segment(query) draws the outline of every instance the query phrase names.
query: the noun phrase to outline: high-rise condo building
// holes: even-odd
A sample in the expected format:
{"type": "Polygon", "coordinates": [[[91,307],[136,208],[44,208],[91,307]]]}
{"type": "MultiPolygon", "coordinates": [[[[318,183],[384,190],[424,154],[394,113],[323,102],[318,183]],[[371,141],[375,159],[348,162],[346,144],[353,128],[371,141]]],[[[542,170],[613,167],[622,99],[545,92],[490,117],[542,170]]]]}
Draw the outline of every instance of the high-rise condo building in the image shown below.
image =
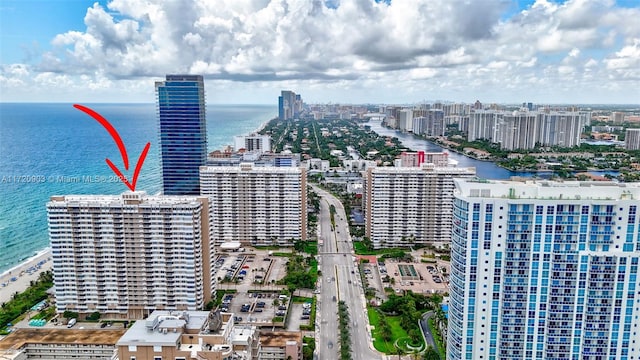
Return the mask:
{"type": "Polygon", "coordinates": [[[518,149],[534,149],[537,145],[548,146],[572,147],[579,145],[580,137],[582,130],[589,120],[591,114],[587,112],[543,111],[520,111],[510,112],[490,110],[477,110],[469,115],[467,141],[483,139],[500,144],[501,149],[511,150],[518,149]]]}
{"type": "Polygon", "coordinates": [[[451,250],[450,302],[449,306],[447,359],[538,359],[555,360],[638,359],[640,352],[638,330],[640,311],[638,264],[640,257],[639,214],[640,184],[532,181],[521,182],[456,179],[451,250]]]}
{"type": "Polygon", "coordinates": [[[432,153],[430,152],[426,153],[423,151],[416,152],[402,152],[400,156],[399,167],[420,167],[424,163],[429,164],[433,164],[437,167],[448,167],[449,165],[448,153],[444,152],[436,153],[432,153]]]}
{"type": "Polygon", "coordinates": [[[295,92],[287,90],[282,90],[279,99],[279,120],[287,120],[292,119],[297,116],[301,109],[302,105],[302,100],[300,96],[295,94],[295,92]]]}
{"type": "Polygon", "coordinates": [[[421,167],[385,167],[369,168],[365,174],[363,197],[366,236],[370,238],[376,249],[391,247],[406,247],[429,244],[438,245],[449,243],[452,218],[453,177],[475,177],[475,168],[437,167],[432,164],[422,164],[421,167]]]}
{"type": "Polygon", "coordinates": [[[250,152],[255,151],[260,153],[271,152],[271,139],[269,135],[262,135],[253,133],[255,134],[236,136],[234,138],[234,150],[239,151],[243,149],[250,152]]]}
{"type": "Polygon", "coordinates": [[[167,75],[165,81],[155,82],[159,121],[163,190],[165,195],[199,195],[199,167],[205,165],[207,157],[207,146],[204,84],[202,75],[167,75]]]}
{"type": "Polygon", "coordinates": [[[628,150],[640,150],[640,128],[635,128],[633,129],[626,129],[625,140],[625,149],[628,150]]]}
{"type": "Polygon", "coordinates": [[[59,313],[70,310],[85,314],[97,311],[112,318],[143,318],[156,309],[171,310],[199,310],[211,299],[214,288],[210,268],[213,252],[208,235],[208,205],[206,197],[178,196],[150,196],[143,192],[127,192],[120,195],[81,195],[53,196],[47,205],[49,232],[53,262],[56,305],[59,313]]]}
{"type": "Polygon", "coordinates": [[[213,242],[220,244],[227,242],[240,242],[255,245],[293,245],[293,240],[306,240],[307,236],[306,224],[307,220],[306,195],[306,170],[298,167],[257,167],[249,163],[243,163],[239,166],[221,167],[206,166],[201,168],[201,194],[208,197],[210,206],[210,232],[213,242]]]}

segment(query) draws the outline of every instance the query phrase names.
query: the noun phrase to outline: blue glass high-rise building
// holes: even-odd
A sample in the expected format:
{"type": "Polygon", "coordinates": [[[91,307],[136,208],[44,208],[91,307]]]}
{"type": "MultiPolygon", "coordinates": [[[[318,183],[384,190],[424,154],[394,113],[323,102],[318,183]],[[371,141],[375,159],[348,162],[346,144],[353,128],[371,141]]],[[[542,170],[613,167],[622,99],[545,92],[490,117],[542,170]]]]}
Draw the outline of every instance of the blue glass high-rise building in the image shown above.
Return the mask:
{"type": "Polygon", "coordinates": [[[166,81],[160,81],[155,84],[156,90],[159,125],[163,187],[164,195],[199,195],[199,168],[206,164],[207,149],[204,84],[202,75],[166,75],[166,81]]]}
{"type": "Polygon", "coordinates": [[[557,182],[547,181],[517,182],[455,179],[451,251],[450,299],[448,317],[447,360],[628,360],[640,358],[640,335],[637,330],[640,323],[640,279],[638,272],[640,260],[640,221],[639,212],[640,183],[557,182]]]}

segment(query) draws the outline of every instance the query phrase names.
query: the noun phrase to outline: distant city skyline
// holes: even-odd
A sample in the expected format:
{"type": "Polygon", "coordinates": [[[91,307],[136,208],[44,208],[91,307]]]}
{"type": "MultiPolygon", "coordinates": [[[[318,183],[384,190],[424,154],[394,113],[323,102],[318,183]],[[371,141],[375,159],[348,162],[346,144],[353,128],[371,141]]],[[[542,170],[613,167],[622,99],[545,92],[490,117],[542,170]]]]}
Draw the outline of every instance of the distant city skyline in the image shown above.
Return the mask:
{"type": "Polygon", "coordinates": [[[28,1],[6,0],[0,9],[0,98],[5,102],[154,102],[154,92],[147,85],[171,73],[188,73],[204,76],[210,104],[274,104],[282,88],[302,93],[306,103],[367,103],[406,104],[432,100],[493,103],[581,104],[638,104],[640,95],[640,27],[634,19],[640,18],[640,3],[635,0],[428,0],[254,1],[178,2],[122,0],[28,1]]]}

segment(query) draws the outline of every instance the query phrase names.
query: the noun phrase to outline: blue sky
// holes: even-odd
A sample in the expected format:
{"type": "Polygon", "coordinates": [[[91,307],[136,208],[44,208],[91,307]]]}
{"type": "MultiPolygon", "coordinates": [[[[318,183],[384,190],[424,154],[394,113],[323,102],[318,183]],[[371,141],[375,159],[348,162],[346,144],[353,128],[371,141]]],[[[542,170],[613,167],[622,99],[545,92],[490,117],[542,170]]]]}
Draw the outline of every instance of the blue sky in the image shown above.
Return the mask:
{"type": "Polygon", "coordinates": [[[636,0],[473,0],[328,0],[315,6],[308,0],[274,0],[160,1],[117,0],[113,1],[55,0],[3,0],[0,4],[0,94],[3,101],[73,101],[78,98],[103,99],[107,101],[153,101],[153,82],[167,73],[192,72],[206,75],[209,102],[268,103],[284,88],[290,88],[317,102],[418,102],[422,100],[517,102],[521,99],[538,102],[612,103],[639,102],[640,96],[640,1],[636,0]],[[179,18],[164,16],[180,12],[179,18]]]}
{"type": "Polygon", "coordinates": [[[88,7],[92,6],[95,1],[75,0],[53,0],[49,1],[21,0],[3,0],[0,4],[0,62],[4,64],[22,62],[29,56],[29,52],[24,49],[41,50],[50,48],[50,42],[56,35],[72,30],[85,31],[84,17],[88,7]]]}

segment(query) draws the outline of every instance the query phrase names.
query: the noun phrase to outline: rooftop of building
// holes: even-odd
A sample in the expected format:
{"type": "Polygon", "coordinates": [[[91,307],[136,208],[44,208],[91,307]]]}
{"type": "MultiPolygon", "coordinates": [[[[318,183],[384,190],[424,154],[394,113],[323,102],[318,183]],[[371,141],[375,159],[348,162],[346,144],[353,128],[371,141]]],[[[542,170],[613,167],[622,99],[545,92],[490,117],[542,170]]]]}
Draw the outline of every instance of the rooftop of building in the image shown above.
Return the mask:
{"type": "Polygon", "coordinates": [[[248,326],[234,326],[231,332],[230,338],[234,345],[240,344],[243,345],[248,345],[256,330],[256,326],[248,326]]]}
{"type": "Polygon", "coordinates": [[[207,327],[209,320],[210,312],[206,311],[164,311],[156,310],[145,320],[136,322],[120,339],[117,343],[118,346],[135,345],[144,346],[158,345],[167,346],[175,346],[178,342],[182,334],[186,332],[191,333],[207,332],[207,334],[214,334],[224,332],[229,323],[230,314],[225,314],[221,315],[228,321],[222,321],[221,325],[221,329],[214,331],[209,331],[207,327]]]}
{"type": "Polygon", "coordinates": [[[0,350],[17,349],[23,347],[26,343],[61,344],[114,345],[125,333],[125,329],[69,329],[64,327],[62,328],[37,328],[21,328],[17,329],[9,335],[0,340],[0,350]]]}
{"type": "Polygon", "coordinates": [[[285,347],[288,341],[294,341],[300,344],[302,341],[302,336],[301,332],[291,331],[270,331],[266,332],[260,332],[260,342],[263,347],[285,347]]]}
{"type": "Polygon", "coordinates": [[[279,174],[300,174],[304,169],[297,167],[287,167],[265,166],[256,166],[252,163],[241,163],[236,166],[201,166],[200,169],[201,173],[222,173],[229,174],[245,172],[250,172],[258,174],[272,173],[279,174]]]}
{"type": "Polygon", "coordinates": [[[515,181],[479,179],[455,179],[456,188],[454,193],[469,197],[524,199],[557,200],[559,199],[574,200],[640,200],[640,183],[624,183],[593,181],[566,181],[532,180],[515,181]]]}
{"type": "Polygon", "coordinates": [[[108,206],[120,207],[124,205],[134,205],[173,206],[180,205],[197,206],[201,204],[198,200],[198,196],[176,196],[154,195],[149,195],[144,191],[136,191],[134,192],[128,191],[118,195],[55,195],[51,197],[48,205],[64,204],[68,205],[72,204],[77,205],[87,205],[96,204],[101,206],[110,205],[108,206]]]}
{"type": "Polygon", "coordinates": [[[370,168],[370,172],[377,174],[387,174],[402,173],[429,174],[433,173],[440,174],[457,174],[476,175],[476,167],[459,167],[453,166],[439,167],[434,164],[429,163],[425,163],[418,167],[382,167],[370,168]]]}

